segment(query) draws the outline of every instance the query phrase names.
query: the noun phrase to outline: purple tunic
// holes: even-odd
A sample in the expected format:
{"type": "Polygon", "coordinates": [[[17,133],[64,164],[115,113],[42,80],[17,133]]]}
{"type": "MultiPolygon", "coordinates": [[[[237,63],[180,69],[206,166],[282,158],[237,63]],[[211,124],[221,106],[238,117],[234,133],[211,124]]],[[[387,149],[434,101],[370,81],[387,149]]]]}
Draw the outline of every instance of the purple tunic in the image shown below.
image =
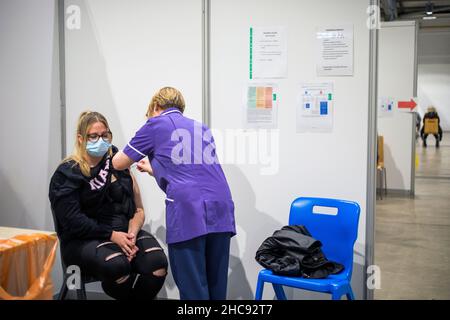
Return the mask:
{"type": "Polygon", "coordinates": [[[209,233],[222,232],[229,232],[236,234],[234,214],[234,205],[229,187],[216,155],[214,141],[208,128],[197,121],[184,117],[177,108],[169,108],[159,116],[151,118],[139,129],[123,151],[127,155],[136,162],[147,156],[151,163],[156,180],[159,186],[166,194],[166,223],[167,235],[166,240],[169,244],[189,240],[209,233]]]}

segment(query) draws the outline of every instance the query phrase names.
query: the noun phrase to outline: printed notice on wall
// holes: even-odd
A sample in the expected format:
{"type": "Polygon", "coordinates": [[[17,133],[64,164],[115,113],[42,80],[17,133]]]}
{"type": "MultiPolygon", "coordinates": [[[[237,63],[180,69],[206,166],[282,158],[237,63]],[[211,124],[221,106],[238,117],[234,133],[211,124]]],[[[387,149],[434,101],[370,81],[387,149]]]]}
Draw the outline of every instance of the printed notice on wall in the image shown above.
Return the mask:
{"type": "Polygon", "coordinates": [[[275,85],[271,84],[249,84],[246,91],[245,120],[245,128],[276,128],[277,124],[277,90],[275,85]]]}
{"type": "Polygon", "coordinates": [[[378,99],[378,117],[389,117],[393,116],[394,108],[395,103],[393,98],[385,97],[381,97],[379,98],[378,99]]]}
{"type": "Polygon", "coordinates": [[[278,78],[287,78],[287,44],[286,27],[250,27],[250,54],[249,79],[278,78]]]}
{"type": "Polygon", "coordinates": [[[342,27],[317,28],[317,33],[316,33],[318,53],[317,55],[318,59],[317,64],[317,76],[353,76],[353,26],[344,26],[342,27]]]}
{"type": "Polygon", "coordinates": [[[304,83],[300,85],[298,98],[297,115],[297,132],[301,133],[304,132],[331,132],[333,128],[333,114],[334,110],[333,101],[334,97],[333,88],[333,82],[326,82],[324,83],[304,83]]]}

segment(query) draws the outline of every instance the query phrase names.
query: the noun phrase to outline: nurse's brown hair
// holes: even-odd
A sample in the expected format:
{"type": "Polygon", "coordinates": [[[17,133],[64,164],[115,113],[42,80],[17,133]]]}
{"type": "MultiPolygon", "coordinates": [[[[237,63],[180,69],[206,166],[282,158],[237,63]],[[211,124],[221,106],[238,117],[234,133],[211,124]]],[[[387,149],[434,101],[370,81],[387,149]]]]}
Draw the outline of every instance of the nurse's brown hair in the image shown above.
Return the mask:
{"type": "Polygon", "coordinates": [[[176,108],[183,113],[185,108],[185,102],[181,92],[176,89],[172,87],[164,87],[157,91],[153,97],[148,107],[146,115],[149,119],[151,117],[155,109],[158,107],[164,110],[172,107],[176,108]]]}

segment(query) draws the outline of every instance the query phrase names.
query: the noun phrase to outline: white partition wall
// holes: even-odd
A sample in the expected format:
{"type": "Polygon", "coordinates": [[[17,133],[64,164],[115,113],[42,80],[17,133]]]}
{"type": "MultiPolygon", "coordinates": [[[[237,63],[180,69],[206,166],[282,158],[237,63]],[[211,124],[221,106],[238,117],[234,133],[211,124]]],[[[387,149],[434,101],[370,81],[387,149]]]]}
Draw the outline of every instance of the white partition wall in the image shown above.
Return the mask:
{"type": "Polygon", "coordinates": [[[417,88],[417,27],[414,21],[383,22],[379,34],[378,98],[391,98],[394,102],[394,107],[391,116],[378,117],[378,133],[384,136],[384,152],[387,175],[387,186],[389,190],[413,194],[414,190],[415,142],[415,119],[414,114],[407,111],[397,109],[397,101],[407,101],[416,96],[417,88]]]}
{"type": "MultiPolygon", "coordinates": [[[[88,108],[100,111],[109,119],[116,146],[121,148],[143,123],[146,107],[155,90],[168,85],[179,87],[187,101],[186,115],[199,120],[210,119],[225,173],[229,181],[236,207],[237,236],[233,238],[230,261],[228,295],[229,299],[250,299],[254,297],[257,275],[261,268],[254,259],[256,251],[263,240],[288,222],[290,203],[300,195],[344,199],[358,202],[361,208],[358,239],[355,246],[353,286],[357,298],[364,298],[366,261],[366,223],[370,184],[368,180],[369,103],[370,31],[367,25],[369,0],[322,1],[290,0],[217,0],[205,1],[210,4],[208,50],[202,51],[202,0],[186,0],[151,1],[147,0],[65,0],[66,18],[73,16],[74,5],[81,10],[81,24],[79,29],[66,29],[67,147],[69,152],[74,142],[75,123],[80,112],[88,108]],[[286,27],[287,39],[288,74],[285,78],[267,80],[277,85],[278,117],[277,130],[271,132],[243,130],[243,103],[249,78],[249,27],[286,27]],[[318,27],[353,26],[353,76],[320,77],[316,75],[316,33],[318,27]],[[324,133],[296,133],[297,99],[301,82],[331,82],[333,86],[334,113],[332,131],[324,133]],[[206,53],[203,62],[207,61],[209,51],[209,59],[203,80],[211,79],[204,87],[211,91],[202,91],[202,54],[206,53]],[[202,115],[202,96],[207,105],[202,115]],[[255,149],[259,158],[253,159],[255,149]]],[[[147,217],[147,227],[161,242],[165,242],[164,205],[162,193],[148,177],[137,174],[142,191],[147,217]]],[[[173,280],[169,275],[160,297],[179,298],[173,280]]],[[[285,290],[289,298],[330,298],[285,290]]],[[[265,289],[265,298],[273,298],[272,288],[265,289]]]]}
{"type": "MultiPolygon", "coordinates": [[[[146,120],[144,116],[151,98],[158,89],[165,86],[173,86],[182,91],[186,101],[186,115],[201,121],[202,115],[202,0],[169,0],[159,1],[137,0],[65,0],[66,14],[65,45],[66,55],[67,150],[70,154],[74,142],[76,121],[81,111],[88,109],[98,111],[106,116],[114,135],[114,144],[122,148],[146,120]],[[78,9],[81,15],[81,23],[78,28],[75,20],[78,9]]],[[[165,242],[165,214],[164,197],[154,180],[143,174],[136,172],[143,196],[146,218],[145,229],[152,232],[163,245],[165,242]]],[[[173,279],[169,275],[160,297],[178,298],[178,294],[173,279]]]]}
{"type": "Polygon", "coordinates": [[[1,69],[0,84],[0,101],[2,112],[0,127],[1,142],[4,156],[0,164],[0,226],[53,230],[53,223],[48,200],[48,187],[51,174],[60,161],[59,122],[59,95],[57,6],[54,0],[42,1],[39,5],[34,3],[29,4],[26,0],[10,0],[0,2],[0,64],[1,69]],[[29,57],[29,52],[33,52],[33,58],[29,57]]]}
{"type": "MultiPolygon", "coordinates": [[[[60,119],[58,37],[57,7],[56,0],[31,1],[25,0],[1,0],[0,5],[0,102],[2,114],[0,118],[0,137],[3,158],[0,162],[0,226],[26,228],[38,230],[54,230],[48,197],[48,189],[50,178],[60,161],[60,119]]],[[[58,259],[52,276],[56,288],[61,282],[61,271],[58,259]]]]}
{"type": "MultiPolygon", "coordinates": [[[[353,0],[340,1],[256,0],[232,0],[228,1],[212,0],[211,5],[211,124],[216,133],[216,142],[223,153],[224,170],[229,181],[235,202],[238,236],[233,239],[229,283],[229,299],[253,298],[258,273],[261,268],[254,259],[256,251],[263,240],[279,228],[287,224],[291,201],[300,196],[326,197],[357,201],[362,208],[359,226],[359,235],[355,248],[353,287],[358,299],[362,298],[364,289],[364,273],[366,214],[368,141],[369,61],[369,30],[366,24],[369,1],[353,0]],[[249,81],[249,27],[285,27],[287,34],[288,73],[286,78],[258,81],[278,84],[278,131],[269,133],[266,141],[262,132],[247,130],[238,138],[231,135],[243,127],[243,103],[246,93],[245,89],[249,81]],[[354,76],[317,77],[316,72],[316,27],[354,25],[354,76]],[[328,133],[296,133],[297,98],[300,84],[304,82],[318,82],[331,81],[334,85],[335,106],[333,129],[328,133]],[[251,164],[249,150],[256,150],[261,164],[251,164]],[[269,174],[263,170],[276,168],[269,174]],[[241,143],[247,147],[240,150],[241,143]]],[[[286,289],[289,298],[304,298],[316,296],[286,289]]],[[[264,298],[272,299],[274,295],[272,288],[266,285],[264,298]]]]}

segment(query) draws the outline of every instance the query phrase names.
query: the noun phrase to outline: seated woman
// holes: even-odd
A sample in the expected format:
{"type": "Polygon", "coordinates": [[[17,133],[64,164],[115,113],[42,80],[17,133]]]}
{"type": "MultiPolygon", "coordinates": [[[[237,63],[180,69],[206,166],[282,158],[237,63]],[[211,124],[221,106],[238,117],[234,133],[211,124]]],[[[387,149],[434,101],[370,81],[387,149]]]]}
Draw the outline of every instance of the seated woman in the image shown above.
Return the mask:
{"type": "Polygon", "coordinates": [[[429,107],[428,107],[423,119],[423,126],[421,130],[421,136],[423,140],[423,146],[427,148],[427,144],[426,141],[429,133],[425,133],[425,123],[427,119],[437,119],[438,123],[438,133],[433,134],[435,138],[436,142],[436,147],[439,147],[439,143],[442,139],[443,133],[442,129],[440,125],[440,119],[438,114],[435,108],[431,106],[429,107]]]}
{"type": "Polygon", "coordinates": [[[112,156],[119,150],[111,145],[112,135],[105,117],[96,112],[85,112],[80,115],[77,128],[77,136],[74,154],[66,159],[59,165],[50,182],[49,198],[56,218],[56,223],[61,244],[63,262],[67,265],[78,265],[82,272],[93,276],[99,279],[105,292],[115,299],[154,299],[163,285],[167,271],[167,261],[165,253],[155,238],[141,228],[144,222],[144,212],[138,185],[129,171],[114,171],[111,162],[112,156]]]}

